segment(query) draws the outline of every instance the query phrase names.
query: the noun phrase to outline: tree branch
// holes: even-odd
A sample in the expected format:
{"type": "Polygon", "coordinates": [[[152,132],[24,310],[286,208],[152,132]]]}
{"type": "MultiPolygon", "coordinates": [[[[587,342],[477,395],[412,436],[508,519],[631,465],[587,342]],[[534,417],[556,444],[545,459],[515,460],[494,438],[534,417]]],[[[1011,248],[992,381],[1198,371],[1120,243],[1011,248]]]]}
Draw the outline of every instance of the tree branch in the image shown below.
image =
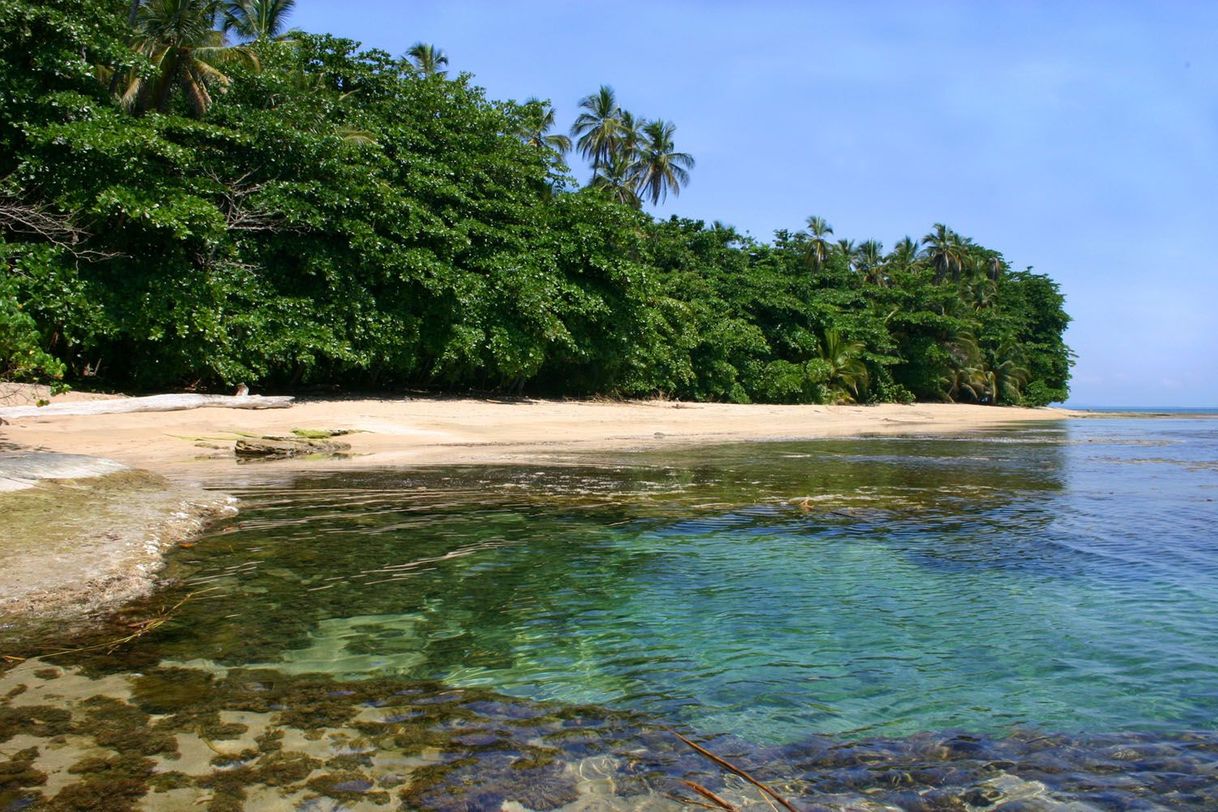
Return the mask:
{"type": "Polygon", "coordinates": [[[260,232],[277,232],[298,230],[286,224],[278,213],[258,208],[248,203],[250,198],[265,189],[265,183],[247,183],[251,173],[247,173],[231,181],[224,180],[210,171],[208,175],[221,189],[221,209],[224,214],[227,228],[231,231],[260,232]]]}
{"type": "Polygon", "coordinates": [[[89,232],[74,224],[70,216],[53,211],[40,204],[29,202],[6,192],[0,192],[0,229],[6,232],[36,236],[55,246],[62,248],[77,258],[95,261],[118,257],[120,253],[89,248],[84,245],[92,236],[89,232]]]}

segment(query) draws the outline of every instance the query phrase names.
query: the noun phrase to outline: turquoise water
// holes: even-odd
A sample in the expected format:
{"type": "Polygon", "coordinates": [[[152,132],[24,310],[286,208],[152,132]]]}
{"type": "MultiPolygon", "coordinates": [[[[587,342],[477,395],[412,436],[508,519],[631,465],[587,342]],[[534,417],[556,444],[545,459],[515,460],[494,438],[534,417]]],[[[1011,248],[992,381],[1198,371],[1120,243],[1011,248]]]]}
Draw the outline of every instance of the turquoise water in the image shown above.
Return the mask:
{"type": "Polygon", "coordinates": [[[309,809],[357,801],[436,810],[498,809],[509,800],[531,809],[678,809],[694,780],[745,808],[771,809],[749,785],[733,780],[674,738],[670,728],[692,735],[815,808],[987,809],[1006,802],[1015,808],[1214,809],[1218,798],[1218,420],[1191,417],[1083,419],[955,437],[869,438],[576,457],[534,465],[276,475],[276,468],[248,469],[240,514],[172,557],[165,590],[82,640],[46,642],[41,651],[113,640],[137,621],[188,598],[164,624],[128,644],[45,658],[72,674],[34,662],[0,675],[0,742],[37,743],[0,766],[17,788],[0,783],[0,809],[23,809],[44,799],[39,770],[69,784],[52,801],[127,791],[153,809],[203,803],[309,809]],[[65,730],[102,749],[63,774],[52,772],[65,730]],[[186,769],[193,735],[208,742],[201,765],[186,769]]]}
{"type": "Polygon", "coordinates": [[[242,517],[180,559],[175,572],[190,588],[217,588],[213,600],[196,603],[175,637],[160,642],[162,657],[272,666],[349,678],[384,673],[498,690],[525,697],[643,710],[709,733],[729,732],[760,742],[791,742],[811,732],[863,736],[955,728],[996,733],[1024,723],[1059,730],[1210,730],[1218,717],[1218,508],[1218,422],[1095,420],[955,439],[871,439],[741,447],[614,460],[616,468],[552,467],[344,474],[300,480],[291,489],[248,490],[242,517]]]}

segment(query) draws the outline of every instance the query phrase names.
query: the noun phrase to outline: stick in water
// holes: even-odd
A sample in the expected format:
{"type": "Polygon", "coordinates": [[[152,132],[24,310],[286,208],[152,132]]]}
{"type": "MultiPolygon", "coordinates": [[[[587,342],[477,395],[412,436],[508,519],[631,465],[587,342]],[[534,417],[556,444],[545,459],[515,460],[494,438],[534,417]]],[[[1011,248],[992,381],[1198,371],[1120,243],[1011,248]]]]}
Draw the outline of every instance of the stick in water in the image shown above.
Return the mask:
{"type": "Polygon", "coordinates": [[[710,790],[692,781],[684,780],[682,783],[698,794],[707,799],[716,806],[730,812],[739,812],[739,808],[733,805],[710,790]]]}
{"type": "Polygon", "coordinates": [[[737,775],[757,787],[791,812],[799,812],[799,810],[769,787],[753,777],[742,769],[720,757],[680,734],[674,731],[674,735],[681,741],[702,755],[723,768],[737,775]]]}

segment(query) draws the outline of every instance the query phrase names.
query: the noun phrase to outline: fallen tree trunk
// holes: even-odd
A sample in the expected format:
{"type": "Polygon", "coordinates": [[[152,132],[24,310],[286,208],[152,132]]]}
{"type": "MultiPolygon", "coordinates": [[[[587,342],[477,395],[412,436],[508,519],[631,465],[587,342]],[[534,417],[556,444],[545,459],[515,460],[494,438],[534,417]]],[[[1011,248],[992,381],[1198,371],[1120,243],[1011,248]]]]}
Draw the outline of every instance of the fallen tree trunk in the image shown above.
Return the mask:
{"type": "Polygon", "coordinates": [[[143,412],[159,412],[188,410],[207,407],[246,409],[288,408],[295,398],[288,396],[234,396],[183,394],[170,394],[141,397],[90,401],[55,403],[44,406],[25,406],[0,408],[0,419],[16,419],[41,416],[66,415],[72,416],[113,414],[143,412]]]}

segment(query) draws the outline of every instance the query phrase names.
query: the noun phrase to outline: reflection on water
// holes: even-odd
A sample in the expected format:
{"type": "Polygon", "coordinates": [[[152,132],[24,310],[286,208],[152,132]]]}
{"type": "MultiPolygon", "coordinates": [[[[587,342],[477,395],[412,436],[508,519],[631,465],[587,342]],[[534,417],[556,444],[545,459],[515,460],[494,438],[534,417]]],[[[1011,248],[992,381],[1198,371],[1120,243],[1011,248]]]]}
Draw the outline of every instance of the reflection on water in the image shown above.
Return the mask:
{"type": "MultiPolygon", "coordinates": [[[[195,592],[172,621],[114,659],[82,654],[55,661],[115,683],[118,698],[182,739],[206,713],[261,713],[256,729],[314,730],[325,743],[362,736],[366,761],[322,769],[342,754],[290,751],[318,762],[288,786],[302,804],[311,793],[348,803],[406,798],[421,808],[494,808],[506,798],[537,809],[628,799],[691,796],[676,779],[689,778],[745,804],[749,793],[664,732],[666,724],[711,739],[721,752],[764,772],[794,795],[840,804],[887,803],[903,808],[961,808],[1074,799],[1103,808],[1207,808],[1218,784],[1218,549],[1210,529],[1218,515],[1218,422],[1104,420],[957,438],[874,439],[746,446],[664,455],[619,455],[571,465],[392,471],[311,476],[243,492],[243,514],[172,562],[177,585],[156,599],[159,606],[195,592]],[[415,762],[399,729],[411,718],[426,719],[426,760],[415,762]],[[176,680],[190,686],[176,711],[148,698],[176,680]],[[245,674],[280,699],[253,703],[245,674]],[[419,712],[418,703],[444,705],[456,713],[419,712]]],[[[232,753],[249,784],[264,784],[270,768],[254,734],[232,753]]],[[[216,764],[174,789],[198,793],[216,764]]]]}

